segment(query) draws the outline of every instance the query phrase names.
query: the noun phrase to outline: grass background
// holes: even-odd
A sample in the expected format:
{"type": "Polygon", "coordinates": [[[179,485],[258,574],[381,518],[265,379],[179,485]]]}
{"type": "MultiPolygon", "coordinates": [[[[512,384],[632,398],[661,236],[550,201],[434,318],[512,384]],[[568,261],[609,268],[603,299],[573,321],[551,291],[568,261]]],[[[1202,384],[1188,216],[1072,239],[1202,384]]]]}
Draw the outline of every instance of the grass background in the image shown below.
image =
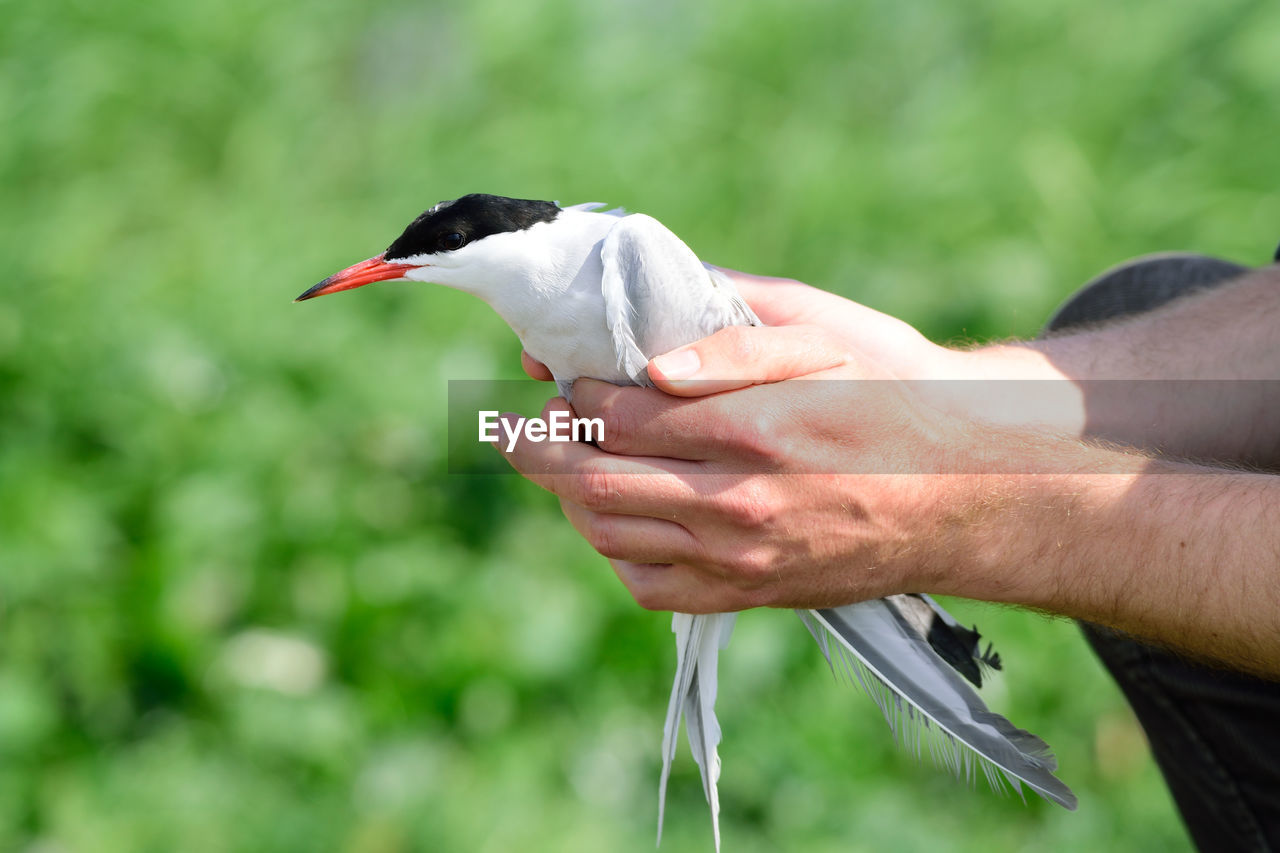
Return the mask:
{"type": "MultiPolygon", "coordinates": [[[[1188,248],[1261,264],[1280,233],[1280,196],[1275,193],[1280,8],[1264,2],[922,2],[474,0],[468,3],[0,0],[0,728],[0,850],[55,851],[652,850],[661,719],[673,664],[667,618],[638,610],[602,562],[563,523],[551,498],[515,477],[469,478],[445,474],[444,403],[448,378],[518,378],[517,343],[485,306],[453,291],[388,286],[296,307],[289,300],[314,281],[385,246],[422,207],[471,191],[614,204],[658,216],[711,262],[803,279],[906,318],[939,340],[1032,334],[1058,301],[1098,270],[1140,252],[1188,248]]],[[[790,613],[746,614],[723,663],[723,824],[727,850],[1171,850],[1187,843],[1133,720],[1070,624],[965,602],[958,606],[1002,647],[1008,674],[989,691],[994,705],[1052,742],[1082,803],[1077,815],[969,788],[895,750],[874,705],[831,677],[790,613]]],[[[695,768],[683,750],[673,783],[664,851],[707,850],[711,841],[695,768]]]]}

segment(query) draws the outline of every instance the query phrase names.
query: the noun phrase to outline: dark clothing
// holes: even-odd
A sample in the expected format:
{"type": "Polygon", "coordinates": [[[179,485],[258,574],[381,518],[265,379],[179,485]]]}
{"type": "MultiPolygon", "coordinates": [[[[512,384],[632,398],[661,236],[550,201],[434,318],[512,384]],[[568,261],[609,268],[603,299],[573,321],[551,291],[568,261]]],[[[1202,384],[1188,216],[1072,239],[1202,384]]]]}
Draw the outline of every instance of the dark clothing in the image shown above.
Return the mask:
{"type": "Polygon", "coordinates": [[[1120,686],[1147,734],[1155,757],[1193,840],[1201,851],[1272,851],[1280,848],[1280,683],[1189,662],[1167,651],[1143,644],[1098,626],[1081,623],[1086,637],[1120,686]]]}
{"type": "MultiPolygon", "coordinates": [[[[1123,691],[1145,731],[1154,754],[1192,838],[1201,851],[1280,851],[1280,683],[1203,665],[1096,625],[1082,623],[1085,636],[1123,691]]],[[[1243,267],[1203,256],[1171,255],[1138,260],[1109,271],[1090,283],[1057,312],[1046,329],[1053,331],[1145,311],[1181,295],[1214,286],[1247,270],[1243,267]]]]}

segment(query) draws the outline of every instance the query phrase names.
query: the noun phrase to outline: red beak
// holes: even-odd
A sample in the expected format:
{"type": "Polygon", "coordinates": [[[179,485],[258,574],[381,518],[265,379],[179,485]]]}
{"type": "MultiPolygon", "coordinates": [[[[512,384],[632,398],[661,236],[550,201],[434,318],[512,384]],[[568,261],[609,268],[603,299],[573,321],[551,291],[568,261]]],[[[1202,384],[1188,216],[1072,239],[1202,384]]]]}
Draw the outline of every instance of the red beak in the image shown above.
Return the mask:
{"type": "Polygon", "coordinates": [[[402,278],[406,271],[417,268],[415,265],[407,264],[388,263],[383,260],[383,253],[345,269],[316,284],[293,301],[298,302],[380,281],[402,278]]]}

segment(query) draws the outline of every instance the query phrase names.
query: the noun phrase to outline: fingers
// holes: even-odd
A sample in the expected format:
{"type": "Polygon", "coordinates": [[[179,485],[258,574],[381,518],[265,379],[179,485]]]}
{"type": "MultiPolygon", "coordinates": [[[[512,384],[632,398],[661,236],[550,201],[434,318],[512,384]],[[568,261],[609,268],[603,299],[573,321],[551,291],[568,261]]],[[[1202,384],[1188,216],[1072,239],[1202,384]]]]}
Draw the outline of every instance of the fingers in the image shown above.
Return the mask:
{"type": "Polygon", "coordinates": [[[759,276],[728,270],[721,270],[732,279],[742,296],[766,324],[775,326],[806,324],[823,328],[855,348],[888,365],[893,365],[918,350],[925,341],[915,329],[905,322],[833,293],[821,290],[794,280],[759,276]]]}
{"type": "Polygon", "coordinates": [[[553,381],[553,375],[547,367],[522,350],[521,355],[521,364],[526,373],[532,378],[539,381],[553,381]]]}
{"type": "Polygon", "coordinates": [[[661,390],[676,396],[700,396],[808,375],[839,366],[849,359],[848,349],[833,334],[821,328],[808,325],[754,327],[742,326],[727,327],[706,338],[655,358],[649,364],[649,375],[661,390]]]}
{"type": "Polygon", "coordinates": [[[592,512],[577,504],[561,499],[561,507],[566,517],[577,531],[600,554],[609,558],[643,563],[666,564],[683,563],[701,559],[701,549],[697,541],[687,529],[674,521],[648,517],[592,512]]]}
{"type": "Polygon", "coordinates": [[[696,614],[745,609],[753,605],[747,600],[739,601],[731,590],[726,590],[689,566],[681,564],[645,563],[611,559],[610,564],[619,578],[639,605],[650,610],[675,611],[696,614]]]}
{"type": "MultiPolygon", "coordinates": [[[[613,454],[662,457],[667,459],[699,462],[724,458],[732,452],[734,444],[728,425],[740,425],[754,420],[755,414],[750,407],[753,401],[726,397],[691,399],[678,399],[653,389],[614,386],[608,383],[584,379],[575,383],[573,391],[575,409],[582,417],[599,418],[603,423],[603,439],[597,443],[601,449],[613,454]]],[[[691,467],[684,469],[689,473],[703,473],[697,469],[691,467]]]]}
{"type": "Polygon", "coordinates": [[[773,597],[759,590],[745,589],[728,582],[721,576],[700,566],[683,563],[650,563],[611,559],[610,563],[615,572],[639,605],[649,610],[661,610],[695,614],[729,612],[774,605],[773,597]]]}
{"type": "MultiPolygon", "coordinates": [[[[771,603],[760,580],[772,580],[776,572],[759,569],[758,560],[742,547],[741,529],[757,530],[763,527],[759,489],[746,490],[741,477],[714,471],[717,465],[661,457],[618,455],[584,443],[532,441],[525,432],[524,439],[497,445],[513,466],[528,479],[559,496],[564,513],[579,533],[611,563],[638,603],[647,608],[698,613],[742,609],[771,603]],[[708,518],[720,520],[709,528],[715,533],[708,546],[692,531],[705,529],[708,518]]],[[[657,401],[656,417],[687,418],[705,408],[731,423],[742,419],[725,413],[725,401],[753,393],[687,400],[673,399],[653,389],[623,388],[586,380],[575,385],[575,397],[586,400],[579,416],[614,394],[642,404],[633,408],[642,414],[657,401]]],[[[723,421],[714,423],[707,434],[725,437],[730,448],[742,442],[723,421]]],[[[562,398],[554,398],[542,411],[545,422],[556,411],[575,413],[562,398]]],[[[505,434],[514,434],[516,416],[503,415],[505,434]]]]}
{"type": "MultiPolygon", "coordinates": [[[[585,443],[517,440],[509,450],[505,441],[495,444],[516,470],[534,483],[566,500],[593,512],[671,518],[687,510],[699,499],[688,477],[697,470],[688,463],[673,459],[613,455],[585,443]]],[[[562,398],[554,398],[543,410],[544,421],[555,408],[571,411],[562,398]]],[[[504,422],[513,423],[515,415],[502,415],[504,422]]]]}

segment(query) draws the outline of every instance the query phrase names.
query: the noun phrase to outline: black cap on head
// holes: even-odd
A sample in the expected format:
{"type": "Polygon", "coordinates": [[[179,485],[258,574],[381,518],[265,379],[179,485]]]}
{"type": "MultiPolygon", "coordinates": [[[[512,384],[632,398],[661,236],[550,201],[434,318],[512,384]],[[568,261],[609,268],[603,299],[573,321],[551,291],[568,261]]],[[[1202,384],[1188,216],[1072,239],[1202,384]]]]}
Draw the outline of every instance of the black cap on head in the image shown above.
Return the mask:
{"type": "Polygon", "coordinates": [[[524,230],[537,223],[553,221],[561,210],[554,202],[516,199],[486,194],[471,194],[452,201],[444,201],[417,217],[389,247],[383,256],[388,261],[444,251],[452,251],[491,234],[524,230]]]}

